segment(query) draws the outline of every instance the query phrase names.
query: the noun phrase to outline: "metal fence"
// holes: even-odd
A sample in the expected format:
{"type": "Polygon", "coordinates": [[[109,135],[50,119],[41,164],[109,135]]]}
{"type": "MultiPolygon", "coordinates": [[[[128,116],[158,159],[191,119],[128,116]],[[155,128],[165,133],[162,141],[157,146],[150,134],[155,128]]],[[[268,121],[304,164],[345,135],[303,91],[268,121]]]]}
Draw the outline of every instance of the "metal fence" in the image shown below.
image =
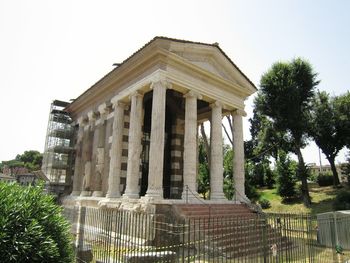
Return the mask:
{"type": "MultiPolygon", "coordinates": [[[[321,235],[316,216],[308,215],[266,213],[268,214],[253,214],[249,216],[221,218],[215,217],[196,219],[185,219],[179,223],[172,223],[163,215],[154,215],[136,212],[82,207],[65,208],[64,213],[72,224],[72,232],[75,238],[76,256],[77,262],[108,262],[112,263],[133,262],[270,262],[326,262],[350,262],[350,251],[345,249],[333,235],[334,231],[325,232],[321,235]],[[323,242],[326,238],[328,242],[323,242]]],[[[334,225],[333,218],[323,218],[322,224],[334,225]]],[[[342,225],[350,226],[350,218],[342,217],[342,225]]],[[[350,228],[342,228],[342,231],[347,232],[349,237],[350,228]]]]}

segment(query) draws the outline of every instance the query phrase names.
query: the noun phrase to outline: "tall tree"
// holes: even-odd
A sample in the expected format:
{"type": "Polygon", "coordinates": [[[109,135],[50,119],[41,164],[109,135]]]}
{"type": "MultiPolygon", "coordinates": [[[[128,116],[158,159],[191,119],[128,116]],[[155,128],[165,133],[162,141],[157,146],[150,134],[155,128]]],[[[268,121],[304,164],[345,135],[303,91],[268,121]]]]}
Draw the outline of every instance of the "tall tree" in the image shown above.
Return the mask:
{"type": "MultiPolygon", "coordinates": [[[[335,164],[335,159],[339,152],[346,144],[348,142],[349,134],[350,119],[346,117],[342,111],[341,107],[347,101],[340,97],[335,97],[331,98],[328,93],[324,92],[317,92],[312,104],[309,133],[315,142],[325,155],[330,164],[334,180],[333,179],[334,186],[339,185],[340,183],[337,170],[335,164]]],[[[348,103],[350,103],[349,99],[348,103]]]]}
{"type": "Polygon", "coordinates": [[[295,166],[292,161],[289,157],[287,153],[286,153],[282,150],[279,155],[280,157],[278,161],[277,162],[277,191],[284,201],[285,201],[292,198],[296,196],[296,192],[295,185],[296,185],[295,166]]]}
{"type": "Polygon", "coordinates": [[[337,110],[337,112],[339,115],[340,122],[341,128],[345,134],[346,140],[346,146],[349,150],[350,148],[350,93],[348,90],[348,92],[342,95],[335,98],[335,103],[337,110]]]}
{"type": "Polygon", "coordinates": [[[307,172],[301,150],[305,145],[307,136],[309,115],[311,107],[311,101],[314,95],[314,91],[319,82],[316,78],[317,74],[313,70],[311,65],[307,62],[299,58],[297,58],[288,63],[280,62],[275,63],[262,77],[260,83],[261,88],[259,92],[262,97],[261,108],[262,113],[270,117],[274,124],[274,126],[277,130],[288,133],[290,136],[293,147],[293,152],[298,156],[298,177],[300,178],[302,185],[301,189],[304,203],[308,207],[311,203],[307,182],[307,172]]]}
{"type": "Polygon", "coordinates": [[[198,136],[198,149],[199,147],[198,156],[198,193],[202,194],[204,199],[207,199],[209,192],[210,188],[209,161],[209,155],[207,150],[207,146],[205,140],[202,136],[198,136]]]}

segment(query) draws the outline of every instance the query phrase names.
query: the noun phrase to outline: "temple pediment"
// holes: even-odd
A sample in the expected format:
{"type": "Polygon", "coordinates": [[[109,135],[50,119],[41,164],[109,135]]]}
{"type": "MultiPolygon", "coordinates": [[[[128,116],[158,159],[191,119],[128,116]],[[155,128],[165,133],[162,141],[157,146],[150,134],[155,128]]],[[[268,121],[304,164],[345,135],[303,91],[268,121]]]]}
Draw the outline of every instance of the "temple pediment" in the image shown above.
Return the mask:
{"type": "Polygon", "coordinates": [[[210,103],[217,100],[221,101],[225,106],[225,108],[244,110],[244,100],[257,90],[255,86],[224,52],[217,43],[211,44],[201,43],[162,37],[156,37],[149,42],[121,63],[114,69],[98,81],[92,87],[82,94],[69,106],[69,110],[73,115],[77,112],[87,111],[91,107],[95,107],[112,97],[117,100],[121,100],[127,102],[131,93],[137,90],[148,91],[153,80],[160,77],[165,78],[172,83],[172,89],[176,90],[181,93],[191,90],[201,94],[204,100],[210,103]]]}

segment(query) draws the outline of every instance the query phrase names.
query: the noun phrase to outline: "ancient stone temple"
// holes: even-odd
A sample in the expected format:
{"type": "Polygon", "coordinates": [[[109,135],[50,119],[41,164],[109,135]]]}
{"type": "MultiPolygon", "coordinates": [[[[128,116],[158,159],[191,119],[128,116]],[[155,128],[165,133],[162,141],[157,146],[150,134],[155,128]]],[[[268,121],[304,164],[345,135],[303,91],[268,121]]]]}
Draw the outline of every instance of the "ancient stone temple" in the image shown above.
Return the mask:
{"type": "Polygon", "coordinates": [[[210,201],[215,202],[226,202],[223,190],[223,149],[222,118],[226,115],[233,115],[234,165],[234,183],[238,201],[246,200],[244,189],[244,159],[242,119],[245,115],[243,102],[256,91],[256,87],[227,56],[217,44],[207,44],[160,37],[156,37],[120,64],[72,102],[66,108],[77,128],[75,147],[75,160],[72,192],[69,198],[83,200],[95,200],[101,203],[143,200],[150,202],[163,202],[179,200],[193,201],[200,199],[197,189],[197,148],[198,126],[205,121],[210,120],[211,159],[210,168],[210,201]]]}

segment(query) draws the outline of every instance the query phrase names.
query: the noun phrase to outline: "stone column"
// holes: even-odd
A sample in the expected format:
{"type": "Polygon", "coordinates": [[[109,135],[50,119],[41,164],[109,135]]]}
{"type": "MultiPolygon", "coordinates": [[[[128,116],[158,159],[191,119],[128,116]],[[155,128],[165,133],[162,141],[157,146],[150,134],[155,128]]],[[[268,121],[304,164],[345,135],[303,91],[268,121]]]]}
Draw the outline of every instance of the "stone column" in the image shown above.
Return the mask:
{"type": "Polygon", "coordinates": [[[120,189],[121,164],[122,156],[122,143],[124,124],[124,116],[125,104],[117,101],[116,102],[112,101],[114,109],[114,117],[113,124],[112,141],[110,162],[110,166],[108,182],[108,189],[106,197],[111,198],[117,198],[121,196],[120,189]]]}
{"type": "Polygon", "coordinates": [[[94,183],[92,196],[98,197],[102,197],[103,196],[102,187],[102,179],[104,171],[105,153],[105,141],[106,133],[107,105],[104,103],[98,107],[98,109],[100,116],[99,122],[96,128],[95,132],[97,132],[97,144],[95,164],[94,183]]]}
{"type": "Polygon", "coordinates": [[[166,98],[166,93],[167,85],[166,81],[159,81],[151,84],[151,88],[153,89],[152,110],[150,143],[149,158],[148,186],[148,188],[145,196],[148,197],[159,198],[163,198],[163,175],[164,153],[165,124],[166,98]]]}
{"type": "Polygon", "coordinates": [[[201,99],[200,95],[192,91],[191,91],[184,95],[185,99],[185,123],[184,146],[184,152],[183,161],[184,165],[183,172],[183,187],[182,199],[192,199],[199,196],[197,190],[196,178],[197,176],[197,99],[201,99]]]}
{"type": "Polygon", "coordinates": [[[223,150],[222,139],[223,141],[222,134],[222,105],[220,102],[216,102],[210,105],[212,109],[211,124],[211,128],[210,141],[211,139],[210,148],[211,152],[210,153],[210,190],[211,188],[210,195],[210,199],[215,200],[226,200],[225,196],[223,192],[223,150]]]}
{"type": "Polygon", "coordinates": [[[91,195],[92,185],[92,179],[91,181],[92,173],[92,165],[91,161],[92,159],[93,137],[94,132],[93,130],[95,123],[95,121],[96,117],[94,112],[90,111],[88,114],[88,125],[84,129],[83,154],[82,152],[83,157],[82,166],[84,177],[83,175],[82,189],[81,196],[89,196],[91,195]]]}
{"type": "Polygon", "coordinates": [[[243,202],[245,202],[248,200],[245,194],[245,189],[244,184],[245,184],[244,161],[244,147],[243,132],[243,128],[242,117],[246,115],[244,111],[237,110],[232,113],[233,121],[233,143],[234,141],[233,150],[233,170],[234,174],[233,174],[235,189],[236,200],[243,202]]]}
{"type": "Polygon", "coordinates": [[[81,192],[82,176],[81,161],[82,163],[82,149],[83,143],[84,127],[83,118],[79,118],[77,121],[79,126],[77,136],[77,140],[75,148],[76,153],[75,160],[74,172],[73,181],[73,190],[71,194],[73,196],[79,196],[81,192]]]}
{"type": "Polygon", "coordinates": [[[142,135],[142,124],[143,120],[142,117],[143,95],[138,92],[136,92],[131,95],[130,128],[129,129],[128,156],[126,186],[126,188],[123,197],[130,198],[139,198],[139,189],[138,182],[139,184],[140,164],[140,158],[142,147],[141,143],[142,135]]]}

